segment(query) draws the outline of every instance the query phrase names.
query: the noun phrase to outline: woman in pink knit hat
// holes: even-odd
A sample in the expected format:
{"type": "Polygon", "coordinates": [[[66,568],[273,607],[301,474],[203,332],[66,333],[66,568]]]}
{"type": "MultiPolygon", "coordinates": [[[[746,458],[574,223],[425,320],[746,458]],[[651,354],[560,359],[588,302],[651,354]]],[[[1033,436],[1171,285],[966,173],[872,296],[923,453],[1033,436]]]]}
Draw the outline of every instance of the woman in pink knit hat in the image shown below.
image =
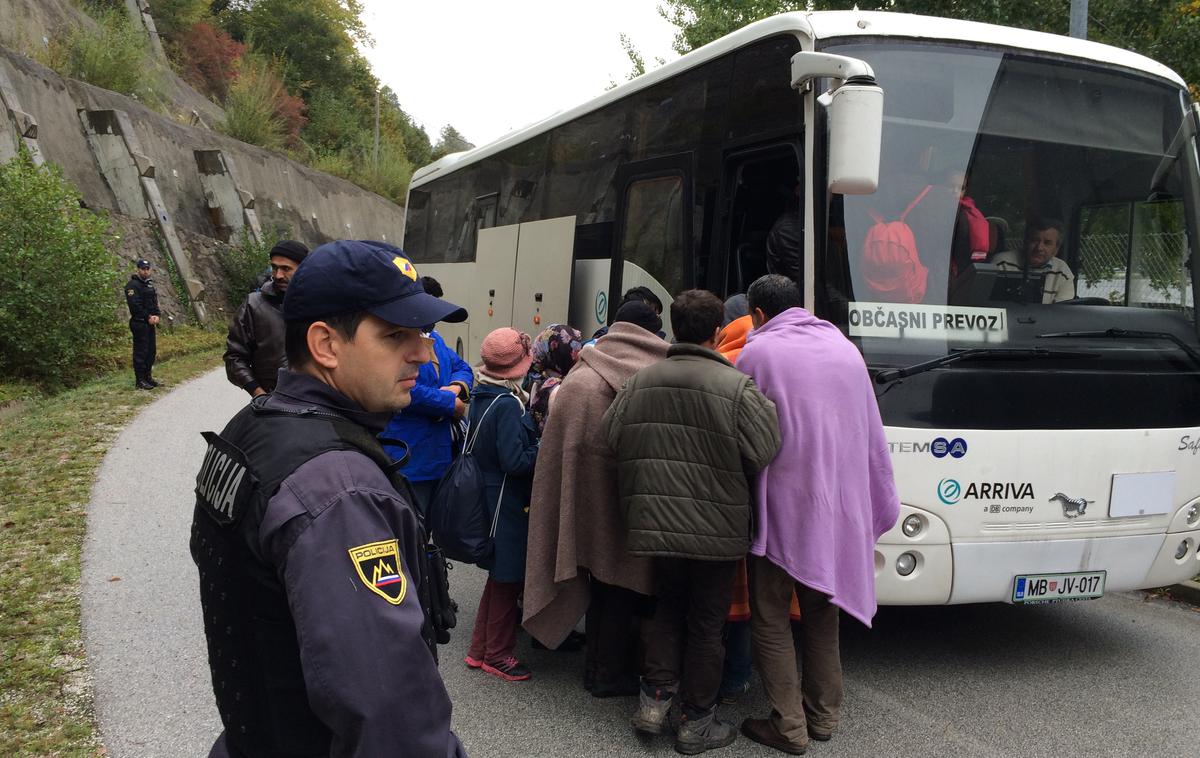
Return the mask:
{"type": "Polygon", "coordinates": [[[531,337],[507,326],[491,332],[482,342],[480,374],[470,402],[468,439],[474,439],[470,447],[483,472],[494,525],[494,553],[479,565],[489,570],[465,664],[509,681],[529,680],[531,671],[513,655],[519,619],[518,597],[523,587],[531,484],[538,448],[538,435],[522,384],[532,362],[531,337]]]}

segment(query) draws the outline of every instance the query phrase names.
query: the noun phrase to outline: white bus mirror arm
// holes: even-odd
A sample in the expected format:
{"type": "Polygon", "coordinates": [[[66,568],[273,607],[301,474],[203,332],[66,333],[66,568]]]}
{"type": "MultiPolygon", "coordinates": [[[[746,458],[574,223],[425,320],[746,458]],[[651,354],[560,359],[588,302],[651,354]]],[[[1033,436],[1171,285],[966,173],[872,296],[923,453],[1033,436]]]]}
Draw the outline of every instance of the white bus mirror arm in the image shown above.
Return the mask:
{"type": "Polygon", "coordinates": [[[811,86],[811,79],[826,77],[835,79],[834,86],[830,89],[836,89],[845,81],[852,78],[867,78],[874,82],[874,72],[870,65],[862,60],[846,56],[824,53],[802,51],[794,55],[791,60],[791,86],[796,89],[805,90],[811,86]]]}

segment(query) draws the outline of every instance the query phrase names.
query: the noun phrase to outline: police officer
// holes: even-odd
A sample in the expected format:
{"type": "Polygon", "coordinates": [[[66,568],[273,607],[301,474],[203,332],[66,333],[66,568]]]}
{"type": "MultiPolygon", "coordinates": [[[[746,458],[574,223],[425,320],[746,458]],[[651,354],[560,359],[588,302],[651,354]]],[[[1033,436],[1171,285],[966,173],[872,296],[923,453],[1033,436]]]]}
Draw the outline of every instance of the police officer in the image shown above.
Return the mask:
{"type": "Polygon", "coordinates": [[[407,406],[421,365],[430,359],[428,331],[437,321],[465,321],[466,310],[422,292],[414,266],[400,249],[378,242],[338,241],[314,249],[292,279],[284,303],[288,368],[281,370],[274,393],[254,398],[219,435],[205,433],[209,447],[197,481],[191,552],[199,570],[201,598],[213,686],[224,729],[210,755],[255,758],[259,756],[462,756],[462,746],[450,730],[451,704],[438,670],[422,596],[424,542],[409,488],[375,438],[393,413],[407,406]]]}
{"type": "Polygon", "coordinates": [[[136,271],[127,284],[125,290],[130,317],[129,325],[131,330],[133,343],[132,358],[135,377],[135,388],[149,391],[160,385],[152,377],[152,369],[156,352],[156,327],[160,319],[157,292],[150,278],[151,266],[149,260],[139,259],[136,264],[136,271]]]}

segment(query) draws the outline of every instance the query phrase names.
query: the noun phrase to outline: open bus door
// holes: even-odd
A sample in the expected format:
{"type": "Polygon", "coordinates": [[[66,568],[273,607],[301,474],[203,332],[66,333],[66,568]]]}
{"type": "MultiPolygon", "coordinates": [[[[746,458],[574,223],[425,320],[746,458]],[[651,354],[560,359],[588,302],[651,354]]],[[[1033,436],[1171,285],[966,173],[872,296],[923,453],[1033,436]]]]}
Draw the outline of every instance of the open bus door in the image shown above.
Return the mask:
{"type": "Polygon", "coordinates": [[[670,338],[669,305],[676,295],[694,285],[694,269],[692,235],[692,153],[685,153],[626,164],[619,169],[615,180],[618,190],[617,224],[610,275],[607,322],[611,323],[623,293],[635,286],[646,286],[658,296],[663,305],[664,329],[670,338]]]}

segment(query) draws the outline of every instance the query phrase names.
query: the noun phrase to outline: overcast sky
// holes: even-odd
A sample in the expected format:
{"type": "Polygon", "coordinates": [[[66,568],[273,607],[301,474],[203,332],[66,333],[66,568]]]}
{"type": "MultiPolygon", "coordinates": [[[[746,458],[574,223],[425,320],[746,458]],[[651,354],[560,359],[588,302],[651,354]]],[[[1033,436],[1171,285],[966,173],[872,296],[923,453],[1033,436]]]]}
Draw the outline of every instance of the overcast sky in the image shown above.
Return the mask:
{"type": "Polygon", "coordinates": [[[364,18],[376,44],[364,51],[379,79],[397,93],[400,104],[437,141],[441,127],[450,123],[475,145],[483,145],[511,131],[601,94],[611,80],[623,81],[631,67],[618,36],[626,32],[653,68],[655,56],[670,60],[677,57],[669,47],[676,29],[657,14],[655,0],[608,0],[584,2],[577,0],[421,0],[363,0],[364,18]]]}

